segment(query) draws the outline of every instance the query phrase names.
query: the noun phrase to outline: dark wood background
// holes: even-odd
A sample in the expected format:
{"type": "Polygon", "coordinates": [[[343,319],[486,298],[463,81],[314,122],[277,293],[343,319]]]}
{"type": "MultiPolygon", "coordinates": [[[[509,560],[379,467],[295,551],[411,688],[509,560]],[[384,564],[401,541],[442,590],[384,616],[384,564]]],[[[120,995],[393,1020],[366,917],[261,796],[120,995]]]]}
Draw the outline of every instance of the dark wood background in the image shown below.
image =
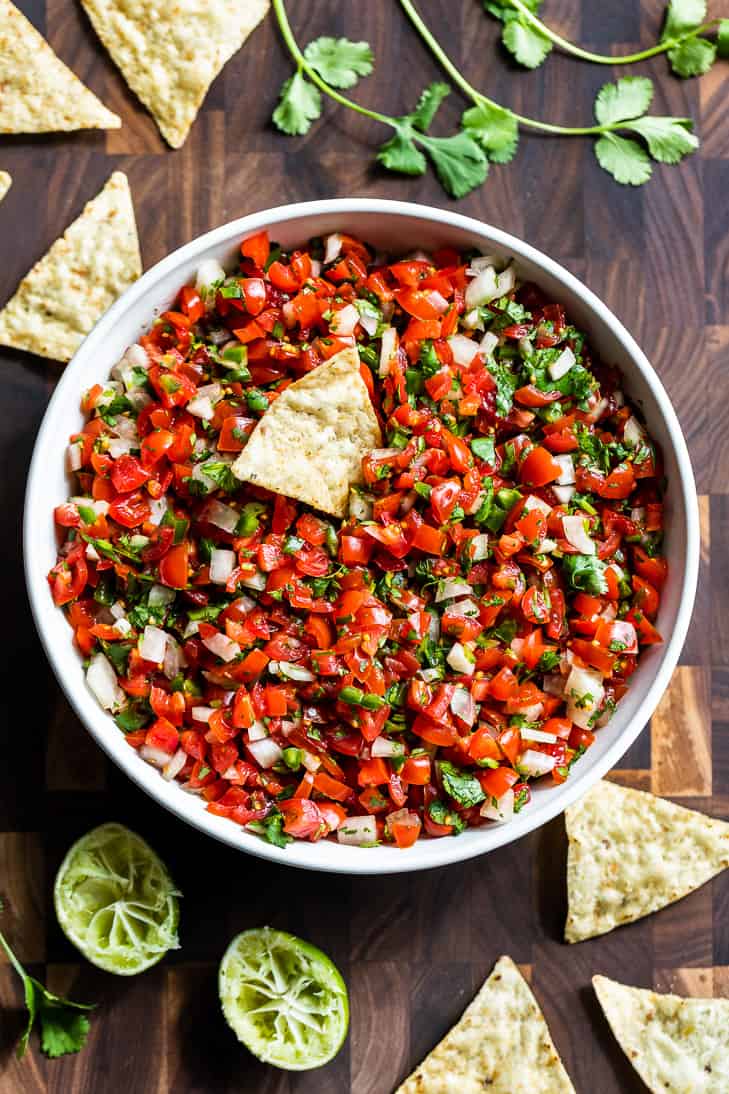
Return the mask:
{"type": "MultiPolygon", "coordinates": [[[[527,972],[577,1090],[627,1094],[644,1089],[608,1032],[588,983],[596,971],[643,986],[729,996],[729,873],[658,916],[570,949],[560,941],[565,911],[565,839],[561,818],[516,844],[476,861],[418,875],[351,880],[268,865],[213,842],[170,816],[110,766],[71,713],[47,667],[30,618],[23,586],[20,538],[23,490],[34,437],[59,369],[31,356],[2,350],[0,433],[0,567],[5,635],[0,666],[0,893],[7,906],[0,922],[22,960],[54,989],[98,1004],[87,1049],[77,1056],[48,1063],[36,1047],[18,1064],[11,1052],[21,1022],[19,985],[7,965],[0,965],[0,1094],[37,1091],[135,1094],[242,1091],[260,1094],[388,1094],[453,1024],[500,954],[509,953],[527,972]],[[257,1064],[235,1040],[219,1014],[216,964],[234,932],[265,923],[293,930],[327,949],[350,984],[352,1034],[337,1059],[322,1071],[291,1077],[257,1064]],[[70,842],[94,825],[113,818],[134,827],[160,850],[183,890],[182,949],[137,979],[114,978],[82,963],[56,924],[49,898],[55,871],[70,842]]],[[[696,118],[703,147],[680,168],[656,166],[652,183],[638,190],[620,187],[597,167],[589,140],[524,139],[513,165],[493,169],[486,184],[457,208],[513,232],[558,258],[607,301],[647,350],[674,400],[691,448],[701,502],[703,545],[701,581],[693,626],[670,690],[615,777],[729,819],[729,496],[729,214],[729,71],[724,64],[699,81],[678,82],[661,58],[636,68],[654,77],[659,110],[696,118]]],[[[288,64],[270,16],[214,85],[183,149],[165,148],[151,119],[130,95],[74,0],[21,0],[20,5],[70,67],[124,120],[119,131],[1,140],[0,167],[11,171],[15,184],[0,209],[0,302],[116,168],[127,171],[133,191],[145,268],[196,234],[253,210],[294,200],[348,195],[376,195],[451,206],[432,176],[409,181],[372,170],[373,148],[383,135],[375,125],[327,105],[325,117],[303,140],[279,137],[267,123],[288,64]]],[[[567,124],[588,124],[595,90],[614,73],[555,55],[533,75],[510,67],[498,46],[498,28],[475,0],[421,0],[421,10],[475,84],[513,108],[567,124]]],[[[412,106],[422,86],[440,74],[393,1],[291,0],[291,19],[304,40],[324,32],[369,39],[375,49],[378,71],[356,93],[366,104],[398,114],[412,106]]],[[[656,41],[660,0],[608,0],[601,4],[546,0],[551,25],[588,46],[623,52],[656,41]]],[[[453,94],[438,125],[446,132],[464,105],[453,94]]]]}

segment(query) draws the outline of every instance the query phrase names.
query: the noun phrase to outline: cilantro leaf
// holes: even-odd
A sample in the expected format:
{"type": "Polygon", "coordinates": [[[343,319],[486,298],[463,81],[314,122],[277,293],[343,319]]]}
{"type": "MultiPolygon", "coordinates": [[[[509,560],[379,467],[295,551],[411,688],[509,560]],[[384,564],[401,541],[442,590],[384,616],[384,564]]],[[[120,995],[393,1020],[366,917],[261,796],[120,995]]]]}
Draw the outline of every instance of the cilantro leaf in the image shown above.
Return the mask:
{"type": "Polygon", "coordinates": [[[424,174],[427,168],[426,158],[413,142],[412,129],[408,121],[397,126],[394,136],[380,147],[376,158],[386,169],[413,176],[418,176],[424,174]]]}
{"type": "Polygon", "coordinates": [[[679,77],[688,78],[704,74],[712,67],[717,55],[717,45],[702,37],[694,37],[685,40],[669,51],[667,55],[673,72],[679,77]]]}
{"type": "Polygon", "coordinates": [[[696,150],[699,145],[699,140],[691,131],[692,120],[667,117],[657,117],[647,116],[631,122],[628,128],[645,138],[651,156],[659,162],[671,164],[676,164],[686,155],[696,150]]]}
{"type": "Polygon", "coordinates": [[[573,589],[597,596],[607,593],[607,581],[605,577],[606,564],[595,555],[572,554],[563,556],[563,567],[569,582],[573,589]]]}
{"type": "Polygon", "coordinates": [[[502,35],[502,41],[507,49],[522,66],[533,70],[541,65],[552,49],[552,42],[541,30],[519,18],[506,22],[502,35]]]}
{"type": "Polygon", "coordinates": [[[0,931],[0,943],[13,967],[22,980],[28,1019],[26,1027],[18,1043],[16,1055],[21,1058],[27,1049],[29,1039],[37,1017],[40,1025],[42,1051],[52,1057],[78,1052],[85,1043],[90,1027],[89,1019],[82,1012],[93,1009],[94,1004],[82,1004],[61,998],[50,992],[38,981],[27,973],[15,956],[4,937],[0,931]]]}
{"type": "Polygon", "coordinates": [[[706,0],[670,0],[667,6],[664,24],[660,40],[662,42],[679,37],[698,27],[706,17],[707,9],[706,0]]]}
{"type": "Polygon", "coordinates": [[[509,111],[490,103],[482,102],[464,112],[462,119],[462,126],[487,154],[491,161],[498,164],[506,164],[512,160],[516,152],[519,138],[518,133],[518,124],[513,114],[509,111]]]}
{"type": "Polygon", "coordinates": [[[467,826],[465,821],[461,815],[448,807],[445,802],[437,799],[428,805],[428,812],[432,820],[436,823],[444,825],[451,825],[453,829],[452,835],[460,834],[467,826]]]}
{"type": "Polygon", "coordinates": [[[360,77],[368,76],[373,70],[374,57],[370,45],[366,42],[354,42],[343,37],[338,39],[324,36],[312,41],[304,51],[304,56],[309,63],[327,83],[334,87],[344,89],[353,87],[360,77]]]}
{"type": "Polygon", "coordinates": [[[443,788],[454,800],[465,807],[471,807],[485,800],[485,794],[478,779],[472,774],[458,768],[449,762],[440,762],[439,767],[443,788]]]}
{"type": "Polygon", "coordinates": [[[652,169],[648,155],[636,141],[618,136],[613,133],[606,133],[595,143],[595,153],[601,167],[614,177],[617,182],[627,185],[641,185],[651,177],[652,169]]]}
{"type": "Polygon", "coordinates": [[[441,138],[422,135],[418,139],[425,148],[435,168],[436,173],[445,190],[454,198],[461,198],[485,181],[488,173],[488,159],[478,144],[466,132],[460,132],[452,136],[441,138]]]}
{"type": "Polygon", "coordinates": [[[320,117],[322,109],[321,95],[318,89],[305,78],[301,71],[297,71],[285,81],[281,88],[278,105],[273,114],[272,119],[277,128],[288,135],[294,136],[307,134],[313,121],[320,117]]]}
{"type": "Polygon", "coordinates": [[[718,56],[723,59],[729,59],[729,18],[724,18],[719,21],[717,32],[717,37],[716,42],[717,46],[718,56]]]}
{"type": "Polygon", "coordinates": [[[595,101],[594,109],[595,117],[600,125],[606,125],[630,119],[638,118],[646,112],[653,98],[653,85],[650,79],[643,77],[624,77],[613,83],[605,84],[600,90],[595,101]]]}
{"type": "Polygon", "coordinates": [[[415,110],[408,117],[409,122],[419,131],[425,133],[430,126],[441,104],[450,92],[449,86],[441,82],[434,82],[422,92],[415,110]]]}
{"type": "Polygon", "coordinates": [[[283,832],[283,818],[282,814],[278,812],[273,812],[261,822],[250,822],[246,827],[260,835],[275,846],[282,848],[286,847],[288,843],[292,842],[292,837],[283,832]]]}
{"type": "MultiPolygon", "coordinates": [[[[514,8],[508,0],[504,3],[497,0],[485,0],[484,7],[486,11],[505,23],[521,17],[518,10],[514,8]]],[[[534,14],[538,14],[541,4],[541,0],[524,0],[525,6],[529,8],[534,14]]]]}

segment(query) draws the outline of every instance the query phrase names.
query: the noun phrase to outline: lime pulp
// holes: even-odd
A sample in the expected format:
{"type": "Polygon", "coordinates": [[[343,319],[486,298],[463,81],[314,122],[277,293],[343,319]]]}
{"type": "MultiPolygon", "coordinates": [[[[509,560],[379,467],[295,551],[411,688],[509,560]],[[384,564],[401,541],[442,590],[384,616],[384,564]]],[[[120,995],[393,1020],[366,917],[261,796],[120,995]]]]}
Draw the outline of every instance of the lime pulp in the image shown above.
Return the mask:
{"type": "Polygon", "coordinates": [[[219,972],[219,993],[224,1014],[233,1031],[252,1053],[263,1061],[286,1070],[306,1070],[324,1065],[337,1054],[346,1037],[349,1019],[349,1006],[346,986],[335,964],[318,948],[288,933],[265,927],[244,931],[233,939],[222,959],[219,972]]]}
{"type": "Polygon", "coordinates": [[[90,962],[106,971],[122,975],[134,975],[159,961],[169,949],[178,948],[179,893],[162,861],[143,839],[119,823],[107,823],[88,832],[70,848],[57,874],[54,889],[54,905],[59,924],[68,938],[90,962]]]}

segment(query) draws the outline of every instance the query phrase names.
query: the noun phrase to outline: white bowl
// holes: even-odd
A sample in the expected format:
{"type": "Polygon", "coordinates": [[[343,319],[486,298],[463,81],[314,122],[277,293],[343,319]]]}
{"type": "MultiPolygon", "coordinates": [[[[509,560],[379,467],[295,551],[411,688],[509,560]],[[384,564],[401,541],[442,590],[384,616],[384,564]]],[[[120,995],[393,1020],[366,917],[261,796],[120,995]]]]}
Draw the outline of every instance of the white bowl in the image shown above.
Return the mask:
{"type": "Polygon", "coordinates": [[[112,306],[82,344],[54,391],[37,437],[28,479],[24,519],[25,574],[33,615],[49,661],[75,712],[107,754],[145,791],[180,818],[233,847],[289,865],[350,874],[388,873],[432,868],[474,857],[524,836],[557,815],[614,766],[647,723],[671,677],[687,631],[693,607],[699,560],[699,519],[696,492],[687,449],[674,409],[655,371],[626,329],[599,299],[558,263],[507,233],[450,211],[391,201],[357,198],[294,204],[245,216],[190,242],[153,267],[112,306]],[[126,347],[135,341],[160,311],[169,308],[180,287],[193,279],[202,259],[232,260],[242,239],[264,228],[287,249],[341,228],[384,249],[402,253],[415,248],[429,249],[447,244],[515,258],[521,275],[538,284],[549,298],[564,304],[572,321],[586,331],[602,359],[621,368],[630,397],[642,407],[651,433],[663,450],[669,486],[666,498],[668,577],[657,622],[666,642],[646,650],[615,715],[563,786],[536,788],[530,805],[511,822],[468,831],[454,838],[424,839],[406,851],[387,846],[363,849],[325,841],[316,844],[296,841],[282,850],[205,810],[204,802],[165,779],[125,743],[123,735],[86,688],[80,659],[64,614],[53,606],[46,575],[56,561],[57,541],[52,514],[55,506],[68,498],[69,484],[64,469],[64,454],[69,435],[81,427],[80,394],[95,382],[104,380],[126,347]]]}

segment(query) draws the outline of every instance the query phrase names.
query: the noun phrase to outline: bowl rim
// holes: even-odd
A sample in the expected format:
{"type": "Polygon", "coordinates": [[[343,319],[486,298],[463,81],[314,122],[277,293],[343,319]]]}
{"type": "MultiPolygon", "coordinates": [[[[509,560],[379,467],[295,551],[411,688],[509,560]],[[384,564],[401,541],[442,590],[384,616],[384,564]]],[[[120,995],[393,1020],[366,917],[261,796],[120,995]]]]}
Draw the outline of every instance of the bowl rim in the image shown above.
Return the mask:
{"type": "Polygon", "coordinates": [[[514,841],[547,823],[581,796],[613,767],[636,739],[654,711],[678,661],[692,615],[698,576],[700,545],[698,500],[688,450],[676,413],[656,371],[627,329],[600,298],[556,260],[502,229],[456,212],[410,202],[361,197],[297,202],[266,209],[234,219],[191,240],[151,267],[115,301],[86,337],[61,375],[48,403],[34,444],[25,493],[22,543],[25,580],[34,624],[53,672],[77,717],[104,751],[138,786],[179,818],[220,841],[261,858],[310,870],[352,875],[381,875],[435,868],[468,860],[514,841]],[[123,314],[146,305],[156,289],[177,267],[209,248],[234,242],[242,236],[292,220],[320,215],[343,217],[359,213],[415,218],[489,239],[515,256],[530,261],[563,284],[607,328],[645,379],[664,421],[675,455],[685,516],[686,554],[679,602],[673,631],[663,647],[659,666],[631,720],[605,753],[582,775],[551,789],[545,803],[514,818],[510,823],[477,831],[489,833],[488,847],[481,847],[476,832],[451,840],[420,841],[406,853],[392,853],[392,862],[375,864],[361,849],[338,846],[339,860],[324,860],[317,850],[324,845],[299,841],[281,849],[202,809],[178,787],[163,780],[158,770],[140,759],[119,734],[109,732],[114,723],[85,689],[66,677],[60,657],[45,630],[44,618],[50,607],[46,582],[38,579],[41,545],[32,532],[48,518],[42,487],[45,448],[59,445],[51,430],[56,411],[77,387],[76,377],[91,354],[103,347],[105,338],[123,314]]]}

